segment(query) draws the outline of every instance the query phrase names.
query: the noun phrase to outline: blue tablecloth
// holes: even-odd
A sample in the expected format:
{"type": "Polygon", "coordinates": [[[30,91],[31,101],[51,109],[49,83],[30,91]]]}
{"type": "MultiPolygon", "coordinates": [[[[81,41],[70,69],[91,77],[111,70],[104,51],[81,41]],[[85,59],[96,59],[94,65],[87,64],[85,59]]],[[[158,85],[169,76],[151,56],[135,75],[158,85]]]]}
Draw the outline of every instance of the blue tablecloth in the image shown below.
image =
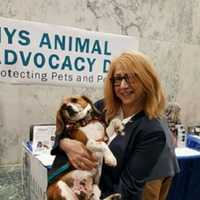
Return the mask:
{"type": "Polygon", "coordinates": [[[183,156],[178,157],[178,161],[181,169],[180,173],[178,174],[173,178],[171,187],[168,196],[167,200],[199,200],[200,198],[200,155],[194,154],[196,155],[185,156],[181,157],[183,156]]]}

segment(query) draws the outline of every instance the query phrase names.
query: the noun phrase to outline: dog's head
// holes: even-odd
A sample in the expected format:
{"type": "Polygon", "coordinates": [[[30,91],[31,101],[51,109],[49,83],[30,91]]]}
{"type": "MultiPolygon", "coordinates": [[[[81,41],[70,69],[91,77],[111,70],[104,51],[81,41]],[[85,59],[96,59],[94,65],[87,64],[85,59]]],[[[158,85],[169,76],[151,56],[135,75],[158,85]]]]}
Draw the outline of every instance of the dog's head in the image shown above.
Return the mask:
{"type": "Polygon", "coordinates": [[[66,124],[70,123],[74,123],[83,119],[87,117],[90,113],[95,112],[96,114],[100,114],[100,113],[95,107],[92,102],[88,97],[84,96],[76,96],[72,97],[65,97],[61,106],[57,113],[56,122],[56,134],[58,134],[62,132],[66,124]]]}

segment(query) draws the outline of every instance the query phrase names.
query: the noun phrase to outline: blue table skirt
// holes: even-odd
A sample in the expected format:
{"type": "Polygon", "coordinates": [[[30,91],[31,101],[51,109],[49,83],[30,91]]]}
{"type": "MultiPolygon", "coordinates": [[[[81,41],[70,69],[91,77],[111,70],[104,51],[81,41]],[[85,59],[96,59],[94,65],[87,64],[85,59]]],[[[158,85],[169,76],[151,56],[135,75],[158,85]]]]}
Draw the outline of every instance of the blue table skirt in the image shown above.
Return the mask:
{"type": "Polygon", "coordinates": [[[178,159],[180,167],[181,170],[179,174],[176,175],[173,179],[172,183],[168,196],[167,200],[200,200],[200,157],[198,156],[199,157],[184,158],[180,158],[178,159]]]}

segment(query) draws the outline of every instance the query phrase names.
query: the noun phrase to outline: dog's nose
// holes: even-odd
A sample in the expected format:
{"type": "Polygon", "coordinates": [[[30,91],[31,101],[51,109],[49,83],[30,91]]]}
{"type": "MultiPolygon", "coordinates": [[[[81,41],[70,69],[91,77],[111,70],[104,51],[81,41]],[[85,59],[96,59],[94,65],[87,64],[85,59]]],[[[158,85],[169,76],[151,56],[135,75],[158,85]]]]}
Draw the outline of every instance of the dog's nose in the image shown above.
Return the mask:
{"type": "Polygon", "coordinates": [[[66,108],[67,111],[71,113],[72,112],[74,111],[72,106],[70,105],[69,104],[66,108]]]}
{"type": "Polygon", "coordinates": [[[66,109],[70,116],[72,116],[76,113],[71,105],[68,105],[66,108],[66,109]]]}
{"type": "Polygon", "coordinates": [[[66,110],[71,111],[69,110],[73,110],[72,106],[71,105],[67,105],[66,110]]]}

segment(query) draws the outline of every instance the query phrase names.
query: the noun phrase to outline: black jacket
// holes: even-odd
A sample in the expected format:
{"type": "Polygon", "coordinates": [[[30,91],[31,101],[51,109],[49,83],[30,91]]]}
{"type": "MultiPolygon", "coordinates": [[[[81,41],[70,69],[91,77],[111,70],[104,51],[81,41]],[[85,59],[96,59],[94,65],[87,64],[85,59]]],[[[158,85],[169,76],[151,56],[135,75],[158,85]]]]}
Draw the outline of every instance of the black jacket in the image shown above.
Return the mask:
{"type": "MultiPolygon", "coordinates": [[[[125,136],[118,136],[114,138],[109,147],[117,159],[118,164],[115,168],[103,165],[102,174],[100,182],[100,188],[102,192],[102,197],[106,197],[110,194],[118,192],[121,193],[123,200],[141,200],[142,198],[143,187],[145,182],[149,176],[153,168],[161,155],[166,143],[166,131],[163,127],[162,122],[158,119],[154,119],[150,120],[143,111],[134,116],[125,126],[125,136]]],[[[58,154],[64,164],[66,161],[66,155],[59,149],[58,144],[60,138],[58,138],[52,151],[53,154],[58,154]]],[[[101,110],[103,109],[103,105],[102,101],[96,102],[96,107],[101,110]]]]}
{"type": "MultiPolygon", "coordinates": [[[[117,167],[113,168],[105,165],[103,167],[101,179],[100,184],[100,188],[102,191],[102,197],[106,197],[110,194],[118,192],[121,193],[123,200],[141,200],[142,196],[143,188],[145,181],[150,174],[153,168],[161,155],[164,148],[166,142],[165,131],[168,131],[163,128],[162,122],[158,119],[154,119],[150,120],[143,111],[138,113],[126,124],[124,129],[125,135],[123,136],[118,135],[114,138],[109,147],[117,159],[117,167]]],[[[101,109],[103,108],[102,102],[97,102],[96,106],[101,109]]]]}

